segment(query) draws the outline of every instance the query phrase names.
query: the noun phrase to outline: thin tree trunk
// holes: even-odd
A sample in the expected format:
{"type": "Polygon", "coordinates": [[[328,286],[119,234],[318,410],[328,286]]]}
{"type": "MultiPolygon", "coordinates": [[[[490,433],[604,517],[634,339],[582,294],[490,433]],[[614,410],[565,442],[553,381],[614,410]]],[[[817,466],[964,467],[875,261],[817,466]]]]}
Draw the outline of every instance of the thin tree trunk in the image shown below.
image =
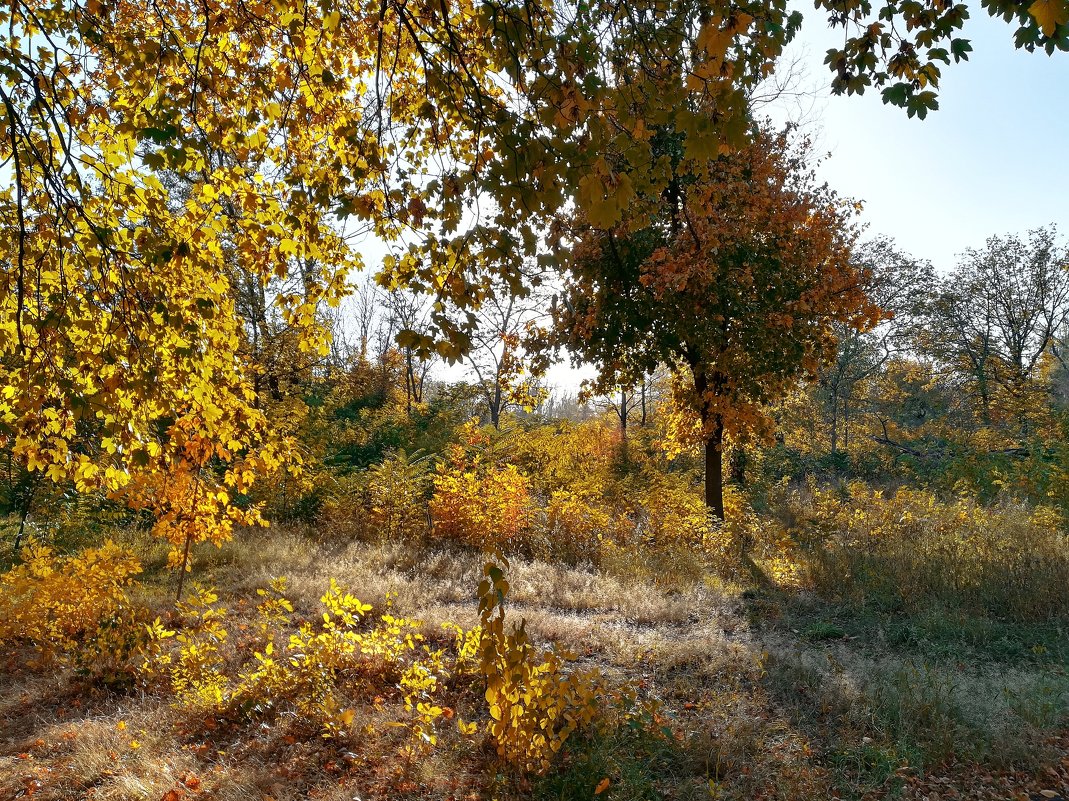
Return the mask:
{"type": "Polygon", "coordinates": [[[192,542],[192,532],[188,532],[186,537],[182,561],[181,563],[175,600],[177,604],[181,599],[184,586],[185,575],[187,571],[191,542],[192,542]]]}
{"type": "Polygon", "coordinates": [[[845,396],[843,403],[843,446],[846,451],[849,452],[849,423],[850,419],[849,414],[849,398],[845,396]]]}
{"type": "Polygon", "coordinates": [[[706,441],[705,448],[705,501],[711,512],[722,521],[725,516],[723,494],[723,421],[720,415],[716,415],[713,428],[706,441]]]}
{"type": "Polygon", "coordinates": [[[502,392],[499,379],[492,401],[489,405],[490,416],[492,424],[496,431],[500,429],[500,417],[502,402],[502,392]]]}
{"type": "Polygon", "coordinates": [[[13,550],[16,555],[21,548],[29,515],[31,510],[34,496],[38,486],[38,480],[31,478],[31,482],[29,487],[21,500],[21,510],[19,527],[14,540],[13,550]]]}
{"type": "Polygon", "coordinates": [[[833,394],[832,399],[831,424],[830,429],[830,451],[832,455],[836,454],[838,441],[838,398],[836,394],[833,394]]]}

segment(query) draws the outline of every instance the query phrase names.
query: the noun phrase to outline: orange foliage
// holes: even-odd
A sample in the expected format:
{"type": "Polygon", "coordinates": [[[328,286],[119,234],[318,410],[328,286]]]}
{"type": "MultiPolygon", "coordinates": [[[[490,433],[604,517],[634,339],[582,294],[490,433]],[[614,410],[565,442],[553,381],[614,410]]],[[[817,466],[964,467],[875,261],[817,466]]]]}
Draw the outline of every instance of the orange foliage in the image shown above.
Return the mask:
{"type": "Polygon", "coordinates": [[[514,540],[528,524],[531,503],[528,479],[513,465],[485,465],[478,455],[469,460],[458,446],[453,450],[451,464],[440,467],[433,480],[434,496],[430,502],[434,536],[480,547],[500,545],[514,540]]]}

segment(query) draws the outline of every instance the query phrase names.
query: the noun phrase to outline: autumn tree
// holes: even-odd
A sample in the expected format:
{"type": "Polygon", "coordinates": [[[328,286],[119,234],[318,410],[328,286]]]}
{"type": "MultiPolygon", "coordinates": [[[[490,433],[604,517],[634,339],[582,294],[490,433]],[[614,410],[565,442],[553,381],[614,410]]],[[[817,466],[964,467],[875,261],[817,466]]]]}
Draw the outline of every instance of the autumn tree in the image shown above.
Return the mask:
{"type": "Polygon", "coordinates": [[[804,141],[791,142],[788,134],[756,129],[751,145],[718,158],[710,165],[710,178],[688,184],[660,224],[634,233],[589,231],[575,251],[568,286],[569,299],[557,321],[561,338],[578,357],[598,364],[602,386],[619,385],[619,376],[651,371],[660,363],[670,364],[688,380],[677,384],[684,403],[700,420],[698,432],[706,457],[706,502],[714,514],[724,517],[722,457],[726,436],[744,437],[768,432],[767,405],[783,395],[800,377],[811,376],[834,349],[833,321],[843,321],[862,327],[876,320],[878,311],[863,294],[861,276],[849,257],[854,234],[850,221],[852,208],[815,180],[808,165],[809,149],[804,141]]]}
{"type": "MultiPolygon", "coordinates": [[[[172,540],[211,529],[220,537],[245,516],[231,502],[256,476],[292,464],[288,448],[256,405],[255,369],[246,356],[232,265],[263,282],[295,276],[300,289],[271,294],[300,354],[329,351],[317,315],[346,292],[345,276],[361,259],[339,230],[339,221],[360,226],[399,248],[383,267],[383,285],[411,289],[433,297],[427,329],[407,332],[406,348],[457,359],[468,344],[469,329],[453,311],[479,305],[480,263],[487,253],[509,287],[528,257],[554,262],[567,233],[559,224],[561,209],[578,209],[598,231],[635,235],[659,218],[663,193],[683,174],[710,185],[710,158],[745,141],[748,90],[767,76],[801,22],[783,0],[743,4],[714,0],[633,3],[407,2],[171,2],[164,5],[93,0],[15,0],[0,10],[0,156],[11,181],[0,193],[0,433],[25,468],[154,508],[172,540]],[[685,132],[676,155],[657,150],[657,131],[685,132]],[[176,175],[184,185],[181,199],[166,182],[176,175]]],[[[858,92],[870,83],[885,86],[884,98],[919,113],[933,106],[939,61],[965,56],[968,43],[954,37],[967,15],[964,4],[925,9],[895,2],[870,21],[871,7],[820,0],[835,25],[851,29],[844,49],[829,57],[838,88],[858,92]]],[[[1019,20],[1018,44],[1051,49],[1067,44],[1066,0],[1020,4],[997,0],[988,10],[1019,20]]]]}
{"type": "Polygon", "coordinates": [[[617,423],[620,436],[620,455],[622,463],[627,464],[629,457],[629,442],[628,438],[629,424],[634,416],[641,406],[642,396],[634,386],[621,385],[613,387],[603,387],[600,395],[593,395],[591,399],[595,407],[611,414],[617,423]]]}

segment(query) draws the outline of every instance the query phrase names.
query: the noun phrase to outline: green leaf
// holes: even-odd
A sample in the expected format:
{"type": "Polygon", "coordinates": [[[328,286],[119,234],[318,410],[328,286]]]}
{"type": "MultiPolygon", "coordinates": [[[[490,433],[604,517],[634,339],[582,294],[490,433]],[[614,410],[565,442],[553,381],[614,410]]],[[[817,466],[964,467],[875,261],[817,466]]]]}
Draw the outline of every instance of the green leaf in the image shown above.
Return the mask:
{"type": "Polygon", "coordinates": [[[969,40],[963,39],[954,39],[951,43],[951,51],[953,55],[955,63],[969,59],[968,55],[973,49],[969,40]]]}
{"type": "Polygon", "coordinates": [[[900,82],[882,91],[882,98],[884,103],[901,107],[907,104],[908,94],[909,88],[908,84],[900,82]]]}

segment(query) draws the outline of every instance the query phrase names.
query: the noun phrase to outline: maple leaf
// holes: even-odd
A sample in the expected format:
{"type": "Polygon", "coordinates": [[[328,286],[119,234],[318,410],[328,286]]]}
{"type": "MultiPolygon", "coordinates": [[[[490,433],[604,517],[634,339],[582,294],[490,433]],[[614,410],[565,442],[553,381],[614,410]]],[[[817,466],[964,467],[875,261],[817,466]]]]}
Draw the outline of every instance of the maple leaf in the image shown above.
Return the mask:
{"type": "Polygon", "coordinates": [[[1058,26],[1069,23],[1069,2],[1065,0],[1036,0],[1029,7],[1028,11],[1036,21],[1045,36],[1053,36],[1058,26]]]}

